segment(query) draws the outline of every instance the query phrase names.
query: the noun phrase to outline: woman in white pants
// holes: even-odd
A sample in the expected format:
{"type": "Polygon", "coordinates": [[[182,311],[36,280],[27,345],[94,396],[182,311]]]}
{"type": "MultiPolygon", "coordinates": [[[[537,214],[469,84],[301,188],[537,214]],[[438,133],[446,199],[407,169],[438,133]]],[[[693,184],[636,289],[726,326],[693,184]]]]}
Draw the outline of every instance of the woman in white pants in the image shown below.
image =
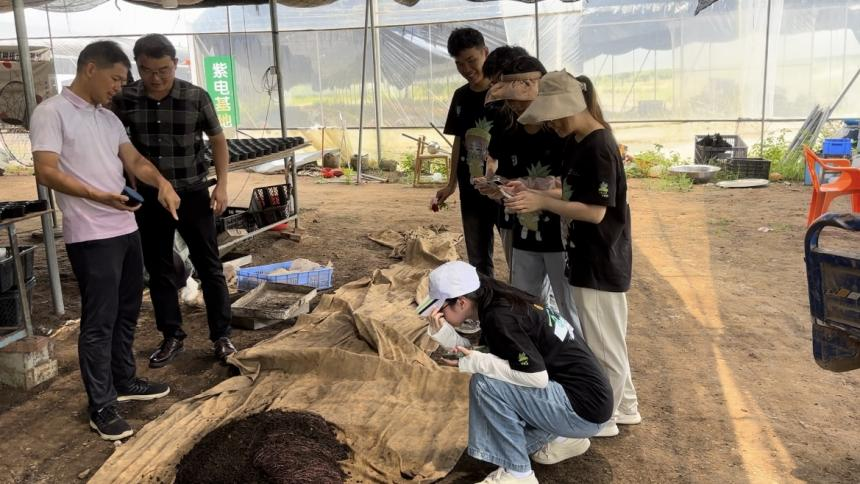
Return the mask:
{"type": "Polygon", "coordinates": [[[604,367],[612,387],[614,403],[613,422],[596,435],[607,437],[619,434],[617,424],[637,424],[641,421],[636,393],[632,383],[626,343],[627,315],[626,293],[629,289],[632,269],[632,254],[629,206],[627,202],[627,185],[621,157],[609,125],[603,118],[593,84],[586,76],[575,77],[565,71],[550,72],[541,78],[537,97],[518,119],[521,124],[547,123],[566,143],[561,190],[534,190],[521,183],[509,183],[508,188],[516,194],[506,202],[508,208],[519,213],[550,211],[571,220],[566,237],[568,257],[568,277],[579,314],[586,343],[604,367]]]}

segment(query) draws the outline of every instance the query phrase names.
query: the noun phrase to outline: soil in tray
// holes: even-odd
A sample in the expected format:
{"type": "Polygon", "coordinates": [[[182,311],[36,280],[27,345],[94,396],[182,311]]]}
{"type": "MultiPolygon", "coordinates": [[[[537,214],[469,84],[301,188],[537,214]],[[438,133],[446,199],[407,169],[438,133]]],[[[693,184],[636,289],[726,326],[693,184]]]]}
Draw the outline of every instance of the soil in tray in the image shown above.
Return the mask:
{"type": "Polygon", "coordinates": [[[228,424],[209,433],[181,460],[177,467],[176,484],[255,483],[301,484],[308,483],[318,484],[341,483],[347,478],[337,462],[348,458],[348,447],[337,441],[333,427],[318,415],[301,412],[270,411],[258,414],[228,424]]]}
{"type": "Polygon", "coordinates": [[[247,309],[268,310],[283,310],[288,308],[305,296],[303,293],[290,293],[274,291],[266,291],[261,293],[252,300],[246,302],[242,305],[247,309]]]}

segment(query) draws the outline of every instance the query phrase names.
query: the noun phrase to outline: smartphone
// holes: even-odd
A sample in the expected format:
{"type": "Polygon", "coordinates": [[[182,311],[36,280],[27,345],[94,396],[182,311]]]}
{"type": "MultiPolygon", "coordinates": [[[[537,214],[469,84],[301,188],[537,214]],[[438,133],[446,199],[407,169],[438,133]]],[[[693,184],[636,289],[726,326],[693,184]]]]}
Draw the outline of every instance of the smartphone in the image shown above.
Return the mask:
{"type": "Polygon", "coordinates": [[[144,199],[138,192],[130,187],[125,186],[122,191],[122,195],[123,195],[129,198],[124,204],[130,207],[135,207],[143,203],[144,199]]]}

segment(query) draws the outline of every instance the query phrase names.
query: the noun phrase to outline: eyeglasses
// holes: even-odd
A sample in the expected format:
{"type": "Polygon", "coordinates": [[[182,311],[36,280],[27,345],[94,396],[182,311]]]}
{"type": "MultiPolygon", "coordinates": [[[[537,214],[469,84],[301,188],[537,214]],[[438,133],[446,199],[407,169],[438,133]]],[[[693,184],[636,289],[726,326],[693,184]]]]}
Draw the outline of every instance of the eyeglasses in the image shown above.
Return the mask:
{"type": "Polygon", "coordinates": [[[143,68],[139,69],[140,77],[146,77],[151,78],[156,76],[162,79],[167,78],[173,74],[174,69],[173,65],[169,67],[163,67],[157,70],[152,70],[143,68]]]}

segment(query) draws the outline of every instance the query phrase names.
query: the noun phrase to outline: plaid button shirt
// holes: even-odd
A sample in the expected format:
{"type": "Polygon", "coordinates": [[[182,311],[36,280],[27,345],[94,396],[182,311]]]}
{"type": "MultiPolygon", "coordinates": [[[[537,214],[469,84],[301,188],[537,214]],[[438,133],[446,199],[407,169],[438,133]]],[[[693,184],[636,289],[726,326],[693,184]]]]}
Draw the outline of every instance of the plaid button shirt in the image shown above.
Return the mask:
{"type": "Polygon", "coordinates": [[[202,133],[212,136],[219,134],[222,130],[209,94],[203,89],[183,80],[175,79],[173,87],[168,96],[158,101],[148,97],[141,80],[128,84],[113,100],[113,109],[126,128],[130,140],[142,155],[152,161],[166,179],[170,181],[176,190],[191,190],[204,187],[209,167],[204,158],[205,146],[202,133]]]}

